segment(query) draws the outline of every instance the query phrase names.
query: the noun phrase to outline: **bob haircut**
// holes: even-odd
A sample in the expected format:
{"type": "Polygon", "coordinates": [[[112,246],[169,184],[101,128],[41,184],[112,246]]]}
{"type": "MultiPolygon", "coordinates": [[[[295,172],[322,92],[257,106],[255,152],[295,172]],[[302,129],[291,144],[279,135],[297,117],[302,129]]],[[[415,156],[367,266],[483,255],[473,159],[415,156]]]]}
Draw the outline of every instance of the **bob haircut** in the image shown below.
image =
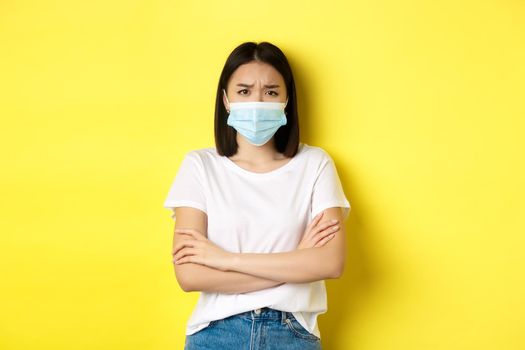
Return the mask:
{"type": "Polygon", "coordinates": [[[291,157],[295,156],[298,150],[299,140],[299,128],[295,84],[291,68],[283,52],[276,46],[268,42],[261,42],[258,44],[254,42],[244,42],[235,48],[228,57],[221,73],[217,89],[215,110],[214,129],[216,149],[219,155],[226,156],[232,156],[238,151],[238,144],[236,138],[237,130],[227,124],[228,113],[224,105],[222,97],[222,89],[227,90],[227,85],[231,76],[240,65],[248,63],[255,60],[269,64],[275,68],[282,76],[286,85],[288,96],[288,102],[285,109],[287,124],[280,127],[274,135],[274,142],[276,149],[287,157],[291,157]]]}

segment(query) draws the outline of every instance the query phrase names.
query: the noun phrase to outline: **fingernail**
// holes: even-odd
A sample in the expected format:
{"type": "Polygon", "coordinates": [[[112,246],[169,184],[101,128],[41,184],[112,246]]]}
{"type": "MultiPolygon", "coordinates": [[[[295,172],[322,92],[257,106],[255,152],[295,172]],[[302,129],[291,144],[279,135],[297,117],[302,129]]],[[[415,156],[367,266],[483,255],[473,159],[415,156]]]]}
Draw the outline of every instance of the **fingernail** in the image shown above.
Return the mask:
{"type": "Polygon", "coordinates": [[[332,221],[330,222],[335,223],[339,221],[336,219],[332,219],[332,221]]]}

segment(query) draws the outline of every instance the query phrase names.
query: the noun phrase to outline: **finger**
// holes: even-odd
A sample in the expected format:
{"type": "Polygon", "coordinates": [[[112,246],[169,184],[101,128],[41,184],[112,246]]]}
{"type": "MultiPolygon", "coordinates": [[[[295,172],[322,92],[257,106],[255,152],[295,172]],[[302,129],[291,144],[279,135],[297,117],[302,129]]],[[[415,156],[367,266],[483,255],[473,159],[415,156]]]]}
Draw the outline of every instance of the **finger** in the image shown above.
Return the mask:
{"type": "Polygon", "coordinates": [[[182,258],[174,262],[174,264],[180,265],[179,264],[189,263],[193,262],[193,256],[189,256],[182,258]]]}
{"type": "Polygon", "coordinates": [[[324,211],[323,211],[317,215],[311,223],[311,227],[314,227],[320,220],[324,214],[324,211]]]}
{"type": "Polygon", "coordinates": [[[192,237],[190,238],[196,241],[200,241],[204,239],[203,238],[198,232],[193,231],[190,229],[184,229],[183,231],[177,232],[180,234],[185,236],[182,237],[192,237]]]}
{"type": "Polygon", "coordinates": [[[190,232],[197,236],[204,236],[201,232],[196,229],[192,228],[186,228],[188,229],[184,229],[188,232],[190,232]]]}
{"type": "Polygon", "coordinates": [[[193,233],[192,229],[180,228],[176,229],[175,228],[175,232],[179,233],[184,234],[194,235],[194,231],[193,233]]]}
{"type": "Polygon", "coordinates": [[[204,236],[203,233],[196,229],[192,228],[189,228],[191,229],[187,229],[194,233],[201,236],[204,236]]]}
{"type": "Polygon", "coordinates": [[[313,234],[314,237],[318,235],[319,234],[323,233],[325,231],[330,229],[330,226],[324,225],[321,226],[314,229],[313,230],[314,233],[313,234]]]}
{"type": "Polygon", "coordinates": [[[334,219],[332,220],[326,221],[319,225],[318,230],[323,230],[331,226],[338,224],[338,220],[334,219]]]}
{"type": "Polygon", "coordinates": [[[192,246],[194,245],[196,241],[192,239],[186,239],[188,240],[183,240],[176,243],[173,249],[174,252],[182,248],[183,247],[188,246],[192,246]]]}
{"type": "Polygon", "coordinates": [[[173,258],[173,262],[174,262],[186,256],[191,255],[195,255],[197,252],[197,250],[193,248],[190,248],[186,247],[178,252],[173,258]]]}
{"type": "Polygon", "coordinates": [[[182,241],[177,243],[173,249],[172,254],[172,255],[175,254],[181,249],[185,247],[195,247],[193,246],[197,245],[197,241],[193,240],[184,240],[182,241]]]}
{"type": "Polygon", "coordinates": [[[187,247],[185,247],[185,248],[181,250],[174,256],[172,260],[174,262],[182,258],[189,256],[193,256],[198,254],[198,249],[187,247]]]}
{"type": "Polygon", "coordinates": [[[325,239],[327,237],[335,235],[338,232],[339,228],[338,226],[332,226],[334,227],[330,227],[319,232],[316,238],[319,240],[325,239]]]}
{"type": "Polygon", "coordinates": [[[315,247],[320,247],[322,246],[331,239],[335,236],[335,233],[332,233],[325,237],[315,244],[315,247]]]}
{"type": "Polygon", "coordinates": [[[317,225],[324,214],[324,211],[323,211],[317,215],[307,227],[305,236],[310,236],[312,233],[312,229],[317,225]]]}
{"type": "Polygon", "coordinates": [[[316,233],[315,236],[316,238],[321,239],[327,236],[327,235],[334,234],[339,230],[339,226],[337,224],[336,226],[330,227],[322,230],[316,233]]]}
{"type": "Polygon", "coordinates": [[[174,254],[183,247],[185,243],[194,241],[194,240],[188,237],[188,239],[178,241],[172,248],[172,255],[174,254]]]}
{"type": "Polygon", "coordinates": [[[321,247],[325,245],[329,240],[333,238],[333,237],[328,236],[326,237],[322,240],[318,242],[313,246],[315,247],[321,247]]]}
{"type": "Polygon", "coordinates": [[[336,225],[325,229],[324,231],[328,232],[335,233],[339,230],[340,226],[338,225],[336,225]]]}
{"type": "Polygon", "coordinates": [[[199,231],[195,229],[187,228],[184,228],[180,229],[176,229],[175,231],[182,234],[186,234],[190,235],[195,238],[195,239],[200,240],[206,239],[206,237],[199,231]]]}

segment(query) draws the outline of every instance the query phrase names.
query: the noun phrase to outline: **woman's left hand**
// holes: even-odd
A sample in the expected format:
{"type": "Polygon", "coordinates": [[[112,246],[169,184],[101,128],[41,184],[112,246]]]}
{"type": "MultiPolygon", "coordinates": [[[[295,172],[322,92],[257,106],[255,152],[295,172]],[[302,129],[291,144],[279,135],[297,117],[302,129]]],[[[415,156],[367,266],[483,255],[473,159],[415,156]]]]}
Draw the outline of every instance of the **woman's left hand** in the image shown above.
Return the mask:
{"type": "Polygon", "coordinates": [[[228,271],[233,257],[233,253],[228,252],[219,247],[208,239],[207,237],[197,230],[193,229],[187,229],[179,228],[174,230],[179,233],[191,236],[191,239],[180,240],[174,247],[172,252],[174,264],[195,263],[218,269],[222,271],[228,271]]]}

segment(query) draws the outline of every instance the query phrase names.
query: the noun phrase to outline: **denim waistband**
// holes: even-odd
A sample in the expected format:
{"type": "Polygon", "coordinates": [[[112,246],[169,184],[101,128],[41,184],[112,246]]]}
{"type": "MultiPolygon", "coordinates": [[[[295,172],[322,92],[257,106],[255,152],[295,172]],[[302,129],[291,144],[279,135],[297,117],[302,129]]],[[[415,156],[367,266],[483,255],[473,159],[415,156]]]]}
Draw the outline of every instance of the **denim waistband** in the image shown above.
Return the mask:
{"type": "Polygon", "coordinates": [[[251,320],[254,319],[271,319],[280,320],[284,322],[288,318],[293,318],[293,316],[290,312],[278,310],[266,307],[256,309],[237,314],[236,316],[251,320]]]}

